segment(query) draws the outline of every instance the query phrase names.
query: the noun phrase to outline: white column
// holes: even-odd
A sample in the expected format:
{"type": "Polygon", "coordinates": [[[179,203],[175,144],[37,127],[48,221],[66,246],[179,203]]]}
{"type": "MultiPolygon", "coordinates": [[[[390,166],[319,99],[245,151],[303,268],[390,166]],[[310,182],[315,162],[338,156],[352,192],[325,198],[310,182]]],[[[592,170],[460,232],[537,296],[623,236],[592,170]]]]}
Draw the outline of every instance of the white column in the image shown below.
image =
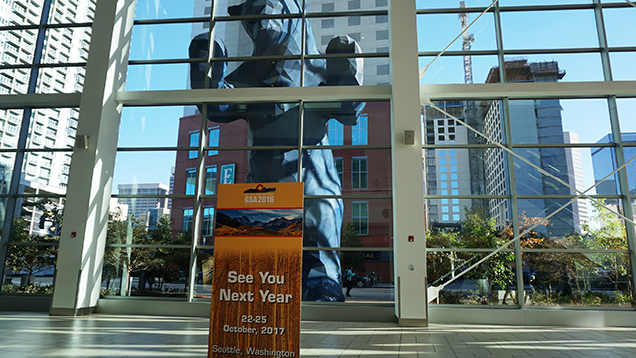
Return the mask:
{"type": "Polygon", "coordinates": [[[415,0],[392,0],[389,7],[391,59],[390,66],[392,90],[391,108],[392,112],[393,211],[394,223],[393,235],[395,262],[394,269],[396,288],[396,313],[400,326],[426,326],[428,322],[427,311],[425,214],[423,196],[423,175],[418,62],[416,4],[415,0]],[[405,131],[413,131],[414,144],[405,144],[405,131]]]}
{"type": "Polygon", "coordinates": [[[80,105],[80,111],[77,130],[77,138],[83,135],[89,136],[87,149],[75,147],[73,154],[68,185],[67,199],[64,211],[64,224],[61,232],[55,285],[50,314],[55,315],[73,315],[90,313],[96,305],[99,295],[110,198],[121,110],[115,99],[115,93],[124,88],[129,47],[136,0],[97,0],[92,33],[91,46],[86,69],[86,79],[80,105]]]}

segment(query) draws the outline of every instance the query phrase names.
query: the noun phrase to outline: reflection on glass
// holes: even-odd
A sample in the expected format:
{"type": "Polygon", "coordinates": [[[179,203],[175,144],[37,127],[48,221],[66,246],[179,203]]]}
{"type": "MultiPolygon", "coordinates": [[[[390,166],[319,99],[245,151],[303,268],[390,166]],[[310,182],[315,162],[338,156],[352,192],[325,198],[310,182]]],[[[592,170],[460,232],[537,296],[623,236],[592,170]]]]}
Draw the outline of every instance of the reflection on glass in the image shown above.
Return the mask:
{"type": "Polygon", "coordinates": [[[130,60],[149,60],[172,59],[183,59],[188,58],[188,46],[192,36],[191,32],[193,27],[193,23],[179,23],[177,24],[139,25],[133,26],[132,38],[130,48],[130,60]]]}
{"type": "MultiPolygon", "coordinates": [[[[0,70],[0,94],[23,94],[27,93],[30,76],[30,69],[7,69],[5,70],[0,70]]],[[[4,112],[4,110],[0,110],[0,114],[4,112]]]]}
{"type": "Polygon", "coordinates": [[[423,68],[429,65],[423,78],[420,83],[423,84],[445,84],[470,83],[467,79],[467,74],[465,71],[464,62],[466,58],[470,58],[472,63],[471,69],[472,79],[472,83],[483,83],[487,81],[491,83],[499,82],[499,78],[490,78],[489,73],[494,66],[497,66],[498,61],[496,56],[481,55],[477,56],[474,55],[469,57],[459,56],[443,56],[437,59],[431,64],[435,57],[428,56],[419,58],[419,67],[423,68]]]}
{"type": "Polygon", "coordinates": [[[611,47],[621,47],[636,46],[636,42],[633,36],[626,36],[625,29],[625,25],[633,21],[633,8],[625,8],[603,9],[603,19],[607,40],[607,45],[611,47]]]}
{"type": "MultiPolygon", "coordinates": [[[[144,151],[142,152],[117,152],[114,175],[112,193],[117,194],[117,185],[127,185],[131,186],[149,183],[158,183],[168,188],[171,181],[170,177],[176,169],[172,169],[175,165],[176,151],[144,151]]],[[[184,194],[185,184],[183,180],[179,184],[175,184],[174,194],[184,194]],[[183,189],[177,191],[178,187],[183,189]]],[[[186,173],[184,167],[183,173],[186,173]]]]}
{"type": "MultiPolygon", "coordinates": [[[[2,56],[0,59],[0,63],[12,65],[13,64],[29,64],[33,63],[33,54],[35,51],[35,45],[37,34],[37,30],[13,30],[11,31],[0,31],[0,40],[3,40],[3,47],[2,56]],[[24,49],[27,51],[20,51],[20,49],[24,49]],[[23,41],[28,43],[23,45],[23,41]]],[[[21,8],[21,6],[16,6],[17,8],[21,8]]]]}
{"type": "Polygon", "coordinates": [[[57,254],[57,246],[35,245],[28,245],[30,239],[24,238],[24,240],[18,238],[19,242],[28,244],[24,245],[9,245],[7,252],[6,269],[3,275],[0,275],[2,279],[0,292],[5,293],[38,294],[53,294],[53,280],[55,269],[57,254]]]}
{"type": "MultiPolygon", "coordinates": [[[[634,160],[626,166],[625,170],[626,171],[629,190],[628,188],[630,194],[635,195],[636,193],[636,160],[633,159],[636,157],[636,146],[632,147],[624,147],[623,151],[626,163],[632,160],[634,160]]],[[[622,135],[624,144],[626,140],[631,144],[636,144],[636,133],[628,133],[622,135]]]]}
{"type": "Polygon", "coordinates": [[[197,251],[197,276],[195,287],[194,286],[195,291],[193,295],[195,299],[198,298],[210,300],[211,296],[211,291],[213,267],[213,249],[205,249],[197,251]]]}
{"type": "MultiPolygon", "coordinates": [[[[126,244],[119,236],[124,229],[119,226],[125,226],[127,222],[110,222],[107,243],[104,255],[104,264],[102,273],[101,296],[130,296],[186,298],[188,284],[190,255],[189,250],[185,249],[169,249],[153,247],[113,247],[108,244],[126,244]]],[[[138,231],[134,233],[131,240],[133,244],[155,244],[160,243],[142,236],[147,232],[138,231]]]]}
{"type": "MultiPolygon", "coordinates": [[[[29,130],[27,144],[27,148],[33,149],[40,148],[72,148],[75,142],[76,130],[78,124],[79,112],[78,108],[51,108],[47,109],[39,109],[33,110],[31,119],[32,125],[29,130]]],[[[53,156],[54,165],[64,166],[63,173],[68,175],[71,153],[56,152],[54,153],[31,153],[28,155],[35,158],[39,156],[53,156]]],[[[45,164],[45,167],[51,169],[50,163],[46,160],[42,160],[41,164],[45,164]]]]}
{"type": "MultiPolygon", "coordinates": [[[[343,123],[338,120],[338,113],[345,104],[336,102],[305,103],[305,120],[303,126],[305,130],[304,145],[316,145],[311,143],[311,133],[323,131],[321,122],[316,122],[313,114],[319,114],[327,112],[326,114],[330,119],[327,126],[329,145],[333,146],[350,145],[391,145],[390,128],[390,103],[386,102],[367,102],[356,124],[347,123],[343,123]],[[316,128],[319,124],[321,128],[316,128]]],[[[339,156],[338,152],[334,151],[334,155],[339,156]]]]}
{"type": "MultiPolygon", "coordinates": [[[[52,24],[75,23],[89,22],[93,21],[96,3],[92,1],[76,2],[69,2],[62,0],[53,0],[53,4],[51,4],[51,11],[49,15],[49,23],[52,24]]],[[[42,4],[45,0],[37,0],[42,4]]]]}
{"type": "Polygon", "coordinates": [[[388,16],[374,16],[328,17],[330,18],[311,18],[307,20],[314,32],[308,35],[313,41],[314,33],[317,47],[321,53],[328,53],[328,44],[334,38],[346,34],[354,39],[360,47],[362,53],[385,52],[379,50],[382,48],[387,48],[389,44],[388,21],[388,16]]]}
{"type": "Polygon", "coordinates": [[[539,82],[543,81],[552,82],[557,80],[565,82],[584,81],[603,81],[604,79],[600,53],[578,53],[575,54],[524,55],[511,57],[506,57],[506,68],[508,72],[507,82],[517,82],[524,81],[539,82]],[[520,65],[522,61],[526,63],[520,65]]]}
{"type": "MultiPolygon", "coordinates": [[[[455,0],[416,0],[417,9],[447,8],[459,8],[459,1],[455,0]]],[[[475,1],[471,1],[470,4],[471,7],[486,7],[492,4],[492,0],[477,0],[475,1]]]]}
{"type": "Polygon", "coordinates": [[[135,20],[165,19],[172,18],[185,18],[195,16],[202,16],[210,14],[210,8],[201,6],[194,9],[194,0],[182,0],[177,2],[167,1],[143,0],[137,0],[135,11],[135,20]]]}
{"type": "Polygon", "coordinates": [[[623,133],[632,133],[636,132],[636,98],[627,98],[623,99],[616,99],[619,121],[622,134],[623,133]]]}
{"type": "MultiPolygon", "coordinates": [[[[191,108],[182,106],[157,106],[153,107],[124,107],[122,110],[118,147],[176,147],[179,133],[187,133],[192,130],[196,130],[200,128],[200,116],[195,116],[199,120],[191,118],[193,116],[184,116],[184,111],[191,108]]],[[[190,110],[195,111],[194,106],[190,110]]]]}
{"type": "Polygon", "coordinates": [[[578,234],[577,230],[581,230],[582,223],[580,222],[581,212],[579,207],[579,212],[575,212],[573,204],[569,203],[570,199],[544,198],[546,199],[521,199],[517,200],[517,209],[519,213],[522,223],[525,217],[532,222],[542,223],[533,230],[541,235],[549,237],[564,237],[573,234],[578,234]],[[543,220],[550,214],[557,213],[550,217],[547,223],[543,220]]]}
{"type": "MultiPolygon", "coordinates": [[[[210,88],[255,87],[286,87],[330,85],[362,85],[361,61],[336,58],[307,60],[289,59],[244,62],[235,68],[229,68],[226,62],[214,62],[210,72],[199,66],[191,66],[191,88],[203,88],[207,79],[210,88]],[[301,82],[302,65],[307,68],[301,82]]],[[[252,46],[252,56],[295,56],[303,53],[314,55],[319,54],[311,26],[298,18],[284,18],[286,14],[301,13],[300,3],[295,1],[284,2],[283,6],[264,6],[263,2],[249,0],[241,5],[229,6],[228,13],[232,16],[264,15],[276,17],[261,21],[240,20],[242,30],[239,34],[252,46]],[[308,34],[304,42],[301,37],[304,33],[308,34]]],[[[340,195],[341,189],[336,165],[330,150],[305,150],[301,159],[298,149],[263,150],[258,148],[249,151],[249,169],[246,182],[280,182],[303,181],[305,195],[340,195]],[[306,169],[300,173],[301,166],[306,169]]],[[[249,146],[299,146],[300,107],[295,104],[237,104],[224,106],[207,106],[208,120],[219,123],[227,123],[242,119],[247,121],[249,146]]],[[[303,299],[311,301],[344,301],[341,289],[341,267],[337,255],[329,254],[305,255],[303,262],[303,299]]],[[[338,247],[342,222],[342,203],[340,198],[316,200],[311,207],[307,207],[303,235],[305,245],[316,247],[338,247]]],[[[365,103],[341,103],[338,111],[329,108],[305,113],[305,118],[310,127],[304,128],[303,145],[328,145],[327,122],[333,117],[343,124],[356,125],[365,103]]],[[[241,41],[227,41],[230,51],[221,40],[209,38],[208,32],[195,36],[189,48],[191,58],[206,57],[212,40],[215,58],[232,57],[232,49],[241,41]]],[[[326,54],[356,54],[362,50],[353,36],[340,36],[329,41],[326,54]]],[[[225,34],[221,31],[216,36],[223,38],[225,34]]]]}
{"type": "MultiPolygon", "coordinates": [[[[583,173],[580,169],[568,165],[568,154],[572,155],[573,149],[565,148],[520,148],[513,151],[524,160],[514,157],[514,171],[517,194],[522,195],[564,195],[575,194],[575,191],[568,187],[568,185],[572,186],[577,180],[581,181],[583,173]],[[535,165],[533,166],[527,163],[529,162],[535,165]],[[551,175],[544,174],[545,172],[551,175]]],[[[581,185],[578,189],[582,189],[581,185]]]]}
{"type": "MultiPolygon", "coordinates": [[[[561,114],[562,126],[564,133],[564,143],[596,143],[606,134],[611,132],[608,103],[606,99],[562,99],[558,101],[561,107],[561,114]]],[[[541,106],[538,102],[535,106],[541,106]]],[[[517,123],[512,123],[513,126],[517,123]]]]}
{"type": "Polygon", "coordinates": [[[513,305],[518,303],[516,289],[517,281],[515,271],[515,257],[513,252],[501,252],[490,258],[462,276],[455,278],[459,273],[476,263],[487,255],[487,253],[463,252],[444,252],[435,251],[427,253],[427,278],[429,285],[437,288],[439,292],[428,298],[431,303],[442,304],[485,305],[513,305]]]}
{"type": "MultiPolygon", "coordinates": [[[[338,149],[333,151],[333,156],[332,161],[335,165],[335,169],[338,173],[330,173],[335,183],[341,188],[341,192],[345,195],[390,195],[392,187],[390,160],[390,149],[367,149],[363,150],[353,149],[338,149]]],[[[312,150],[310,154],[304,155],[314,155],[319,150],[312,150]]],[[[311,167],[303,166],[304,170],[311,167]]],[[[326,153],[321,154],[325,156],[330,155],[326,153]]],[[[334,191],[331,195],[338,195],[334,191]]]]}
{"type": "MultiPolygon", "coordinates": [[[[418,38],[418,51],[441,51],[447,47],[462,31],[462,25],[458,18],[458,14],[425,14],[417,16],[418,38]]],[[[468,30],[469,34],[476,33],[467,50],[494,50],[497,48],[496,44],[494,22],[494,18],[492,13],[486,13],[468,30]]],[[[454,41],[448,51],[461,51],[463,48],[462,40],[454,41]]],[[[476,19],[479,13],[471,13],[467,15],[467,25],[476,19]]],[[[457,7],[460,1],[456,1],[452,7],[457,7]]]]}
{"type": "Polygon", "coordinates": [[[629,80],[633,81],[636,80],[636,71],[633,71],[631,66],[636,60],[636,52],[615,52],[610,54],[610,60],[613,80],[618,81],[625,80],[629,80]]]}
{"type": "Polygon", "coordinates": [[[559,218],[549,218],[547,223],[543,221],[544,217],[540,216],[533,217],[525,214],[520,215],[519,227],[522,232],[529,231],[521,240],[522,247],[528,249],[594,249],[627,250],[627,240],[623,216],[623,211],[620,201],[616,199],[596,198],[595,201],[589,200],[579,200],[578,213],[574,211],[577,207],[573,205],[573,213],[576,230],[559,236],[546,234],[546,228],[550,229],[559,218]],[[589,213],[586,207],[590,207],[589,213]]]}
{"type": "Polygon", "coordinates": [[[504,49],[538,49],[598,47],[598,39],[594,14],[594,10],[588,9],[581,10],[539,11],[501,12],[501,23],[504,49]],[[548,27],[544,24],[554,24],[548,27]]]}
{"type": "Polygon", "coordinates": [[[307,8],[307,12],[326,12],[324,13],[339,11],[372,10],[386,10],[388,6],[388,0],[377,0],[366,2],[362,1],[335,2],[322,0],[306,0],[307,8]]]}
{"type": "MultiPolygon", "coordinates": [[[[393,253],[389,251],[340,251],[340,257],[343,269],[342,272],[342,289],[346,302],[394,302],[394,297],[393,260],[392,262],[393,253]]],[[[304,251],[302,254],[306,256],[312,254],[319,255],[326,254],[326,251],[304,251]]],[[[346,228],[343,232],[343,239],[348,240],[356,234],[349,233],[346,228]]],[[[303,301],[311,301],[304,298],[303,301]]]]}
{"type": "MultiPolygon", "coordinates": [[[[616,149],[612,147],[601,147],[592,149],[592,163],[594,170],[594,184],[596,185],[595,192],[601,195],[616,195],[620,193],[618,173],[612,174],[618,168],[616,156],[616,149]]],[[[599,141],[601,143],[613,143],[613,138],[612,134],[609,134],[599,141]]]]}
{"type": "MultiPolygon", "coordinates": [[[[2,133],[0,140],[3,149],[13,149],[17,148],[18,139],[23,119],[24,111],[21,109],[0,109],[0,130],[2,133]]],[[[9,162],[7,157],[10,153],[1,153],[0,155],[3,156],[2,163],[5,166],[12,166],[13,160],[9,162]]]]}
{"type": "MultiPolygon", "coordinates": [[[[56,263],[59,238],[61,228],[64,204],[64,198],[55,199],[31,197],[27,198],[18,198],[19,214],[14,216],[11,226],[6,264],[7,269],[3,276],[2,287],[2,292],[9,293],[50,294],[52,290],[53,279],[56,263]]],[[[31,188],[26,188],[25,193],[29,192],[31,188]]]]}
{"type": "Polygon", "coordinates": [[[537,253],[523,252],[525,292],[526,290],[526,304],[536,306],[589,306],[630,307],[634,306],[634,299],[631,288],[630,266],[628,254],[604,253],[587,254],[577,253],[537,253]]]}
{"type": "Polygon", "coordinates": [[[429,231],[427,231],[427,247],[480,248],[489,247],[494,248],[512,239],[511,203],[509,199],[485,199],[477,198],[469,199],[448,197],[440,199],[427,199],[427,214],[429,231]]]}
{"type": "Polygon", "coordinates": [[[52,68],[41,68],[38,72],[38,82],[36,86],[36,93],[71,93],[82,92],[85,78],[85,67],[54,67],[52,68]]]}
{"type": "Polygon", "coordinates": [[[186,79],[190,68],[190,64],[154,64],[150,65],[129,65],[126,84],[126,91],[159,90],[182,90],[189,89],[186,79]]]}
{"type": "Polygon", "coordinates": [[[46,29],[46,40],[42,54],[41,63],[84,63],[87,61],[91,38],[92,30],[90,27],[78,27],[74,28],[64,28],[46,29]]]}
{"type": "MultiPolygon", "coordinates": [[[[64,204],[64,198],[46,198],[30,197],[28,198],[18,198],[17,203],[21,208],[19,216],[14,216],[9,241],[26,242],[36,243],[37,242],[47,243],[59,241],[59,236],[61,232],[64,204]]],[[[24,194],[47,194],[44,190],[35,189],[26,187],[24,194]]]]}
{"type": "Polygon", "coordinates": [[[505,6],[538,5],[551,5],[572,4],[588,4],[592,3],[592,0],[501,0],[500,3],[501,6],[505,6]]]}

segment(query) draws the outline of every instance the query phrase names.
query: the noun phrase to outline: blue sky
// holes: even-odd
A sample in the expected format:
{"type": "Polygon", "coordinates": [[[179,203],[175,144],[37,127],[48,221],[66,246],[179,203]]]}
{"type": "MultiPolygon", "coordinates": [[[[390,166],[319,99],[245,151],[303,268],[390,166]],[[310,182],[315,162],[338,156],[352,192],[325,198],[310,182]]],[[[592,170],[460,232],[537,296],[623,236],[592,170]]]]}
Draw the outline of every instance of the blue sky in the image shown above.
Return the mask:
{"type": "MultiPolygon", "coordinates": [[[[503,44],[505,49],[544,48],[598,47],[593,12],[589,10],[514,13],[502,13],[503,44]]],[[[119,143],[119,147],[175,146],[179,119],[183,114],[183,106],[174,107],[124,108],[119,143]]],[[[139,26],[134,29],[130,59],[186,58],[192,28],[190,24],[139,26]]],[[[579,134],[581,142],[594,143],[610,132],[607,101],[596,99],[578,99],[561,101],[564,130],[579,134]]],[[[175,151],[144,153],[119,153],[117,161],[113,191],[119,183],[169,183],[170,167],[174,166],[175,151]]],[[[127,90],[148,90],[187,89],[188,64],[173,65],[129,66],[127,90]]],[[[437,15],[423,15],[418,17],[419,51],[441,51],[462,29],[457,15],[437,15]]],[[[583,54],[556,54],[517,56],[533,61],[558,61],[560,68],[567,72],[562,81],[603,81],[600,54],[583,54]]],[[[172,18],[191,17],[193,12],[193,0],[168,1],[152,0],[138,0],[136,19],[172,18]]],[[[635,9],[607,9],[604,14],[609,46],[636,46],[636,37],[625,31],[625,23],[633,23],[636,13],[635,9]]],[[[441,57],[428,70],[422,84],[464,83],[462,57],[441,57]]],[[[468,32],[476,36],[472,45],[473,50],[496,50],[496,45],[493,14],[485,14],[468,32]]],[[[636,62],[636,52],[612,54],[611,61],[615,79],[636,81],[636,72],[632,68],[636,62]]],[[[618,108],[622,132],[636,132],[636,100],[619,100],[618,108]]],[[[472,56],[474,83],[483,83],[490,68],[497,65],[497,56],[472,56]]],[[[582,0],[501,0],[500,5],[532,5],[590,3],[582,0]]],[[[457,7],[457,0],[419,0],[418,7],[438,8],[457,7]]],[[[587,187],[593,183],[589,150],[582,149],[587,187]]],[[[468,6],[489,6],[490,0],[467,1],[468,6]]],[[[461,38],[450,49],[461,50],[461,38]]],[[[420,67],[429,63],[432,58],[421,58],[420,67]]],[[[469,22],[478,16],[472,12],[469,16],[469,22]]]]}

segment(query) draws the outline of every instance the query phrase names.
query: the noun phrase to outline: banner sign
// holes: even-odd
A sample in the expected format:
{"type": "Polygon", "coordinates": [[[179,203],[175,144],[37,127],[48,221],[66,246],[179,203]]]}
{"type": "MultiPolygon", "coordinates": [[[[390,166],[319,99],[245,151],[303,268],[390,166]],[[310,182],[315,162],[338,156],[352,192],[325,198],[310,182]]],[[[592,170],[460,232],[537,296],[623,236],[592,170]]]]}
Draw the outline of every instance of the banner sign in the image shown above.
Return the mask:
{"type": "Polygon", "coordinates": [[[275,357],[300,357],[300,328],[303,196],[303,183],[219,184],[218,189],[213,267],[213,283],[211,297],[210,331],[208,357],[258,356],[275,357]]]}

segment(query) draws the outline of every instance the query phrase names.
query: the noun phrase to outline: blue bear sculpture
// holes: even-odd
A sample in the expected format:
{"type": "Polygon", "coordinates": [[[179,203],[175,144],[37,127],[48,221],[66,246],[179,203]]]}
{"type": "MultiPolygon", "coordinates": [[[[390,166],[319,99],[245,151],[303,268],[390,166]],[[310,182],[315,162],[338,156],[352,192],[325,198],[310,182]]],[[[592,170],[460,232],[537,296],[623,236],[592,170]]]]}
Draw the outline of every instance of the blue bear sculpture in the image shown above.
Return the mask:
{"type": "MultiPolygon", "coordinates": [[[[362,85],[362,58],[291,59],[244,62],[228,74],[226,61],[213,61],[207,88],[276,87],[301,87],[301,61],[304,61],[304,86],[362,85]]],[[[299,106],[295,104],[234,104],[230,105],[208,105],[207,116],[211,122],[226,123],[241,119],[248,123],[249,146],[298,146],[299,120],[299,106]]],[[[269,18],[254,20],[241,20],[242,26],[253,43],[253,56],[301,55],[303,21],[299,18],[269,18]]],[[[337,251],[323,250],[307,250],[303,252],[302,275],[302,298],[306,301],[344,301],[339,256],[337,251]]],[[[303,244],[306,248],[331,248],[340,246],[340,233],[343,220],[343,201],[338,198],[315,198],[305,200],[303,244]]],[[[356,101],[318,106],[306,106],[304,111],[303,142],[305,146],[328,146],[327,123],[332,117],[344,125],[355,125],[365,104],[356,101]]],[[[245,182],[293,182],[298,180],[299,163],[298,150],[255,150],[248,151],[249,171],[245,182]]],[[[339,196],[343,191],[330,149],[303,149],[302,154],[302,170],[300,179],[304,182],[305,195],[320,196],[339,196]]],[[[298,14],[303,10],[298,0],[248,0],[242,4],[228,7],[228,14],[232,16],[298,14]]],[[[326,54],[360,54],[360,46],[348,35],[332,38],[326,49],[326,54]]],[[[189,49],[190,58],[208,58],[209,34],[204,32],[192,40],[189,49]]],[[[191,64],[191,88],[205,88],[205,64],[191,64]]],[[[305,23],[306,35],[305,54],[319,54],[310,25],[305,23]]],[[[213,52],[216,59],[227,57],[227,50],[221,41],[215,39],[213,52]]]]}

